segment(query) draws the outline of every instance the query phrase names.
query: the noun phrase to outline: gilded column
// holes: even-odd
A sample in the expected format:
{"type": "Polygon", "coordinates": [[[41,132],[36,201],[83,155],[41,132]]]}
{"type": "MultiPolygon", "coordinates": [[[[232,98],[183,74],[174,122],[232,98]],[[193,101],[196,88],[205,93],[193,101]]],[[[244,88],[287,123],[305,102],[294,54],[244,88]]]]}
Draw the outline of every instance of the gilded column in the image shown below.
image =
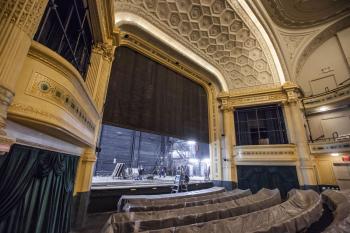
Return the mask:
{"type": "Polygon", "coordinates": [[[91,185],[92,183],[92,179],[93,175],[94,165],[96,161],[96,155],[95,148],[87,148],[84,152],[80,157],[76,175],[74,190],[73,199],[74,201],[73,206],[74,206],[72,214],[72,222],[73,228],[78,228],[84,225],[87,214],[87,210],[89,202],[91,185]]]}
{"type": "Polygon", "coordinates": [[[235,152],[234,148],[236,144],[235,135],[235,130],[233,114],[233,109],[231,108],[226,108],[223,110],[224,118],[224,122],[225,144],[225,155],[223,163],[225,165],[223,166],[224,172],[224,179],[231,182],[232,188],[235,188],[237,184],[237,170],[235,162],[235,152]]]}
{"type": "MultiPolygon", "coordinates": [[[[108,85],[112,63],[114,56],[114,46],[103,43],[98,43],[93,46],[90,61],[90,63],[87,75],[86,83],[89,93],[93,99],[99,111],[101,117],[97,123],[96,121],[95,144],[97,145],[101,127],[102,126],[103,106],[105,101],[108,85]]],[[[73,227],[76,228],[82,227],[85,223],[89,201],[90,193],[95,162],[96,162],[96,154],[95,147],[91,148],[87,148],[83,154],[81,155],[77,171],[77,173],[74,194],[74,202],[73,227]]]]}
{"type": "Polygon", "coordinates": [[[12,101],[14,94],[14,89],[27,54],[33,37],[46,7],[48,0],[0,0],[0,152],[6,152],[14,141],[13,139],[6,137],[6,133],[4,130],[6,123],[8,107],[12,101]]]}
{"type": "Polygon", "coordinates": [[[290,120],[288,123],[290,134],[291,143],[293,143],[296,145],[297,155],[298,155],[297,168],[299,180],[300,185],[306,188],[312,187],[316,188],[317,182],[315,170],[315,165],[312,157],[310,151],[307,138],[306,130],[304,126],[303,114],[301,110],[300,105],[298,87],[294,84],[290,83],[286,83],[283,87],[287,94],[288,102],[285,106],[287,115],[289,112],[290,116],[285,117],[290,120]]]}
{"type": "Polygon", "coordinates": [[[106,95],[112,64],[114,57],[114,46],[103,43],[98,43],[93,46],[91,56],[89,69],[87,75],[86,84],[90,93],[93,98],[96,105],[99,111],[102,112],[103,107],[106,95]]]}
{"type": "Polygon", "coordinates": [[[93,172],[93,167],[96,160],[96,156],[95,149],[93,148],[89,148],[84,151],[84,152],[80,157],[77,172],[74,194],[78,192],[86,192],[90,191],[93,172]]]}

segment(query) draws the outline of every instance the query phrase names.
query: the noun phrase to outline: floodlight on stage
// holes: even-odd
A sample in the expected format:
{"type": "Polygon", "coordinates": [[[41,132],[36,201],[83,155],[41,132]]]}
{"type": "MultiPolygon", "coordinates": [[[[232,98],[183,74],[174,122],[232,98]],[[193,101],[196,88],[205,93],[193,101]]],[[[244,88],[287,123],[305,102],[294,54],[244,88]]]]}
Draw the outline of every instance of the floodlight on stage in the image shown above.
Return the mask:
{"type": "Polygon", "coordinates": [[[210,164],[210,159],[208,158],[205,159],[204,160],[203,158],[202,163],[204,163],[209,166],[210,164]]]}
{"type": "Polygon", "coordinates": [[[190,158],[189,161],[189,163],[195,164],[199,162],[199,160],[195,158],[190,158]]]}
{"type": "Polygon", "coordinates": [[[322,112],[329,110],[329,107],[325,106],[323,106],[318,109],[322,112]]]}
{"type": "Polygon", "coordinates": [[[196,143],[196,141],[192,140],[187,141],[187,144],[190,145],[195,145],[196,143]]]}

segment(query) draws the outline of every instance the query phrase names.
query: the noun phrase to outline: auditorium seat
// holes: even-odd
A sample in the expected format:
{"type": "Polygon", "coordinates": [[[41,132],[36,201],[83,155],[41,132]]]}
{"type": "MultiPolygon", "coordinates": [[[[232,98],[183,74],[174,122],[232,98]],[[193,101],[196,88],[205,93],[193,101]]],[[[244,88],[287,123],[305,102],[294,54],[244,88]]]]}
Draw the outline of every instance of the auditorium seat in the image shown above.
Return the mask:
{"type": "Polygon", "coordinates": [[[202,196],[198,196],[180,199],[173,199],[175,200],[169,199],[153,200],[147,203],[135,204],[128,203],[124,206],[123,211],[128,212],[150,211],[154,211],[167,210],[181,208],[211,204],[225,202],[237,199],[242,197],[247,196],[252,194],[250,190],[244,190],[236,189],[231,191],[202,196]]]}
{"type": "Polygon", "coordinates": [[[175,193],[169,194],[147,195],[124,195],[119,199],[118,204],[118,211],[121,211],[126,203],[135,204],[143,204],[151,202],[157,200],[171,200],[187,198],[192,197],[196,197],[210,195],[219,193],[227,191],[222,187],[213,187],[211,188],[198,190],[186,192],[175,193]]]}
{"type": "Polygon", "coordinates": [[[196,232],[205,233],[251,233],[255,232],[264,233],[286,233],[301,232],[309,227],[313,223],[317,221],[321,217],[323,209],[320,195],[311,190],[293,190],[288,194],[289,198],[286,202],[269,208],[250,213],[235,217],[183,226],[157,230],[145,231],[142,233],[192,233],[196,232]]]}
{"type": "Polygon", "coordinates": [[[104,228],[104,233],[110,232],[119,233],[137,232],[141,231],[166,228],[174,226],[180,226],[206,222],[214,220],[228,218],[263,209],[279,204],[281,201],[280,193],[277,189],[273,190],[263,189],[256,194],[240,198],[239,199],[221,203],[211,204],[200,206],[191,207],[160,211],[138,212],[119,213],[113,214],[104,228]]]}
{"type": "Polygon", "coordinates": [[[350,231],[350,190],[335,191],[333,190],[327,190],[322,193],[322,197],[323,201],[328,207],[329,209],[333,211],[334,220],[333,221],[323,232],[324,233],[349,233],[350,231]]]}

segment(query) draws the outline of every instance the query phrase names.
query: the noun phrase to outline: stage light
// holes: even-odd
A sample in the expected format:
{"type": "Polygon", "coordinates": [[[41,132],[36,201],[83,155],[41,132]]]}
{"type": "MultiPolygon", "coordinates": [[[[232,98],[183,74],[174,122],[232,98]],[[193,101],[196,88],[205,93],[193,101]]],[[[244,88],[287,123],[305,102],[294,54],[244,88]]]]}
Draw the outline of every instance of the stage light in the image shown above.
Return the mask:
{"type": "Polygon", "coordinates": [[[323,112],[329,110],[329,107],[325,106],[323,106],[319,108],[319,111],[323,112]]]}
{"type": "Polygon", "coordinates": [[[190,158],[189,161],[189,163],[195,164],[199,162],[199,160],[195,158],[190,158]]]}
{"type": "Polygon", "coordinates": [[[205,159],[204,160],[203,158],[202,163],[207,163],[205,164],[210,165],[210,159],[208,158],[205,159]]]}
{"type": "Polygon", "coordinates": [[[196,143],[196,141],[192,140],[187,141],[187,144],[190,145],[195,145],[196,143]]]}
{"type": "Polygon", "coordinates": [[[340,155],[340,153],[330,153],[332,154],[330,155],[335,157],[340,155]]]}

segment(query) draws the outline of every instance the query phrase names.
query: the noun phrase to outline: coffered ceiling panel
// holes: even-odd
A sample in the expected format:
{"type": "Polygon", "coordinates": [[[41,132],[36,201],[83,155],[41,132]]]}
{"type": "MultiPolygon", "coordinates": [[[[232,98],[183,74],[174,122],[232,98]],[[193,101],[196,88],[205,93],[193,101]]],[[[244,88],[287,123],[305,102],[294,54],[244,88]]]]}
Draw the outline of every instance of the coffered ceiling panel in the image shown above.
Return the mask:
{"type": "Polygon", "coordinates": [[[350,0],[262,0],[263,5],[275,23],[280,26],[290,28],[303,28],[315,26],[322,24],[335,19],[345,14],[350,12],[350,0]]]}
{"type": "Polygon", "coordinates": [[[246,24],[234,10],[228,2],[224,0],[116,0],[116,7],[117,11],[125,12],[131,12],[141,16],[178,40],[219,69],[224,76],[230,89],[265,85],[269,85],[278,82],[278,77],[273,78],[271,70],[273,66],[267,57],[268,55],[263,50],[261,45],[256,37],[246,24]]]}

